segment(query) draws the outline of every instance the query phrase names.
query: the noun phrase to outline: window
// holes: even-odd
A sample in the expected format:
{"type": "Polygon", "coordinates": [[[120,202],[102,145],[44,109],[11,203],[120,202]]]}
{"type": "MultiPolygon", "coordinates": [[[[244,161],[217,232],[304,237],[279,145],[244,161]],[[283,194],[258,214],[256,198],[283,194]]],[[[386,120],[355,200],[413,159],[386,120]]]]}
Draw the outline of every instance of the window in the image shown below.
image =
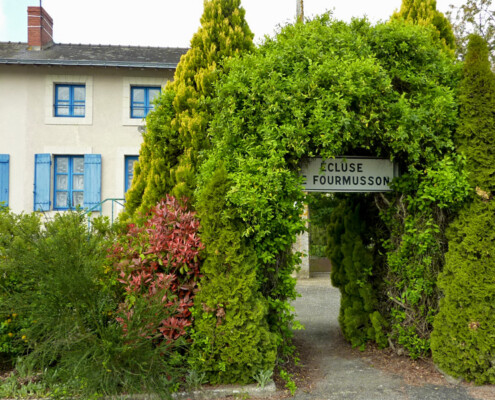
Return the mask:
{"type": "Polygon", "coordinates": [[[149,112],[154,109],[153,100],[159,95],[161,90],[160,87],[141,87],[135,86],[131,88],[131,93],[130,112],[131,118],[145,118],[149,112]]]}
{"type": "Polygon", "coordinates": [[[55,92],[54,115],[57,117],[77,117],[81,118],[85,117],[85,109],[86,89],[85,85],[65,84],[55,84],[55,92]]]}
{"type": "Polygon", "coordinates": [[[93,211],[101,211],[101,154],[71,155],[53,155],[53,170],[52,166],[52,154],[35,154],[34,208],[35,211],[49,211],[53,203],[53,210],[63,210],[72,209],[79,205],[93,211]],[[52,181],[54,189],[52,193],[50,188],[52,181]],[[51,192],[54,196],[51,202],[51,192]]]}
{"type": "Polygon", "coordinates": [[[0,206],[9,206],[9,158],[10,158],[8,154],[0,154],[0,206]]]}
{"type": "Polygon", "coordinates": [[[134,174],[134,168],[135,164],[138,160],[138,156],[125,156],[125,191],[126,193],[131,186],[134,174]]]}
{"type": "Polygon", "coordinates": [[[81,156],[56,156],[54,169],[55,173],[55,177],[54,181],[55,185],[54,200],[54,209],[71,209],[83,205],[84,195],[84,158],[81,156]]]}

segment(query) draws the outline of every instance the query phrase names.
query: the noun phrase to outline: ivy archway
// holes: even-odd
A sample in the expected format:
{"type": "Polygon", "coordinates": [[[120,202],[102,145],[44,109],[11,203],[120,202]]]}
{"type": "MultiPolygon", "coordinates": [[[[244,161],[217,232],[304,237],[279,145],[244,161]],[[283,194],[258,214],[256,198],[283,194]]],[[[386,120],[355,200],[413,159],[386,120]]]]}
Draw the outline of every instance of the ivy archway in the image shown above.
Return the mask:
{"type": "Polygon", "coordinates": [[[337,282],[343,294],[341,321],[346,336],[355,346],[372,339],[383,345],[392,340],[415,356],[428,350],[428,334],[436,303],[436,275],[443,263],[443,229],[450,209],[466,195],[468,186],[463,171],[462,160],[454,153],[451,136],[456,124],[457,112],[455,89],[458,79],[458,69],[439,41],[427,29],[397,22],[372,26],[365,20],[355,20],[349,24],[332,20],[327,14],[308,23],[284,27],[275,39],[268,39],[255,53],[228,62],[212,105],[215,115],[209,130],[213,149],[205,154],[200,173],[196,204],[202,227],[202,237],[207,249],[196,309],[193,339],[199,365],[194,367],[208,372],[210,381],[248,381],[257,371],[273,368],[277,353],[283,356],[291,351],[290,340],[293,318],[289,302],[296,297],[295,281],[291,276],[299,261],[299,255],[290,251],[296,236],[305,228],[300,216],[305,198],[298,170],[303,161],[316,155],[325,158],[347,155],[389,158],[400,165],[402,176],[393,182],[394,193],[384,195],[340,196],[336,217],[332,221],[334,262],[342,264],[337,282]],[[377,279],[388,283],[376,286],[377,279]]]}

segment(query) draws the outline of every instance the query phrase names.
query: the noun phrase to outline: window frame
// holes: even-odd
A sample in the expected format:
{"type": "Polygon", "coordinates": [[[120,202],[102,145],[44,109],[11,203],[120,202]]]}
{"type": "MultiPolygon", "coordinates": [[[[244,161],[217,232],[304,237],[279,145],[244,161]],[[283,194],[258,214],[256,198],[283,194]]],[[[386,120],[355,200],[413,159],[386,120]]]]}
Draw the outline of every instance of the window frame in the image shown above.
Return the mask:
{"type": "Polygon", "coordinates": [[[150,99],[150,90],[158,90],[158,97],[161,93],[161,86],[143,85],[131,85],[130,90],[130,118],[135,120],[136,119],[142,120],[147,116],[150,111],[154,109],[153,101],[155,98],[150,99]],[[144,90],[144,98],[142,102],[134,101],[134,90],[144,90]],[[144,110],[144,116],[135,116],[134,111],[137,110],[144,110]]]}
{"type": "Polygon", "coordinates": [[[86,85],[78,83],[54,83],[54,105],[53,103],[54,110],[54,117],[61,118],[85,118],[86,114],[86,85]],[[60,100],[58,88],[69,88],[69,100],[60,100]],[[74,93],[76,88],[84,88],[84,100],[76,100],[74,93]],[[83,107],[84,113],[82,114],[75,114],[74,112],[76,107],[83,107]],[[68,107],[68,114],[61,114],[58,110],[63,107],[68,107]]]}
{"type": "Polygon", "coordinates": [[[84,155],[62,155],[53,155],[54,160],[53,179],[54,184],[53,201],[53,210],[70,210],[74,209],[79,205],[81,208],[84,207],[84,168],[82,173],[80,172],[74,172],[74,159],[82,159],[84,164],[84,155]],[[64,207],[58,206],[57,201],[57,192],[67,192],[68,198],[68,206],[64,207]],[[67,173],[61,173],[57,171],[58,161],[62,158],[68,158],[68,164],[67,173]],[[67,175],[67,190],[62,190],[64,189],[59,190],[57,186],[57,178],[62,175],[67,175]],[[73,178],[75,175],[79,176],[83,175],[83,189],[73,189],[73,178]],[[72,205],[73,193],[77,192],[83,194],[83,202],[75,206],[72,205]]]}
{"type": "MultiPolygon", "coordinates": [[[[124,184],[124,194],[126,194],[128,190],[131,186],[132,185],[132,181],[133,180],[129,181],[130,176],[128,166],[129,162],[133,162],[134,163],[138,161],[139,157],[134,155],[125,155],[124,162],[124,172],[125,170],[124,179],[125,179],[124,184]]],[[[134,175],[134,166],[133,168],[132,179],[134,175]]]]}
{"type": "Polygon", "coordinates": [[[68,74],[66,75],[45,75],[45,93],[44,106],[45,114],[44,123],[48,125],[93,125],[93,77],[89,75],[82,75],[68,74]],[[55,84],[74,84],[85,85],[85,117],[56,117],[54,114],[55,84]]]}
{"type": "Polygon", "coordinates": [[[0,154],[0,209],[3,202],[3,206],[8,207],[9,205],[9,190],[10,168],[10,154],[0,154]]]}

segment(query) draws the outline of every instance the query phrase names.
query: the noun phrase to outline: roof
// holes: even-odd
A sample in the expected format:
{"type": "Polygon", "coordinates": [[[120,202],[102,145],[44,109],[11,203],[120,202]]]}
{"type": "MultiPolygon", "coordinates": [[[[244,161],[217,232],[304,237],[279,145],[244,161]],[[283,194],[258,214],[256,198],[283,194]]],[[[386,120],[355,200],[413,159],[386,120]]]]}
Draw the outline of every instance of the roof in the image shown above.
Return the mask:
{"type": "Polygon", "coordinates": [[[135,46],[91,45],[73,44],[54,44],[48,48],[41,50],[30,50],[27,43],[0,42],[0,64],[39,65],[84,66],[115,67],[140,68],[171,69],[175,69],[182,55],[187,52],[188,48],[143,47],[135,46]]]}

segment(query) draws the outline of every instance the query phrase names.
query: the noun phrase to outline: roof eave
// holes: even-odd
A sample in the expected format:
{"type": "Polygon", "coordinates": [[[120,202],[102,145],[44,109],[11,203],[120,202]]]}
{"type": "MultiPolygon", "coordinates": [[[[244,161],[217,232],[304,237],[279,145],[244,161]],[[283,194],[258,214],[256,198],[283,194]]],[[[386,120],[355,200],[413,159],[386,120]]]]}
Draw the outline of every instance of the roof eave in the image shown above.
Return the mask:
{"type": "Polygon", "coordinates": [[[41,65],[64,66],[79,66],[102,67],[140,68],[159,69],[175,69],[178,65],[174,63],[152,63],[148,62],[144,63],[132,62],[122,62],[116,61],[112,62],[100,61],[74,60],[41,60],[7,59],[0,59],[0,64],[21,65],[41,65]]]}

